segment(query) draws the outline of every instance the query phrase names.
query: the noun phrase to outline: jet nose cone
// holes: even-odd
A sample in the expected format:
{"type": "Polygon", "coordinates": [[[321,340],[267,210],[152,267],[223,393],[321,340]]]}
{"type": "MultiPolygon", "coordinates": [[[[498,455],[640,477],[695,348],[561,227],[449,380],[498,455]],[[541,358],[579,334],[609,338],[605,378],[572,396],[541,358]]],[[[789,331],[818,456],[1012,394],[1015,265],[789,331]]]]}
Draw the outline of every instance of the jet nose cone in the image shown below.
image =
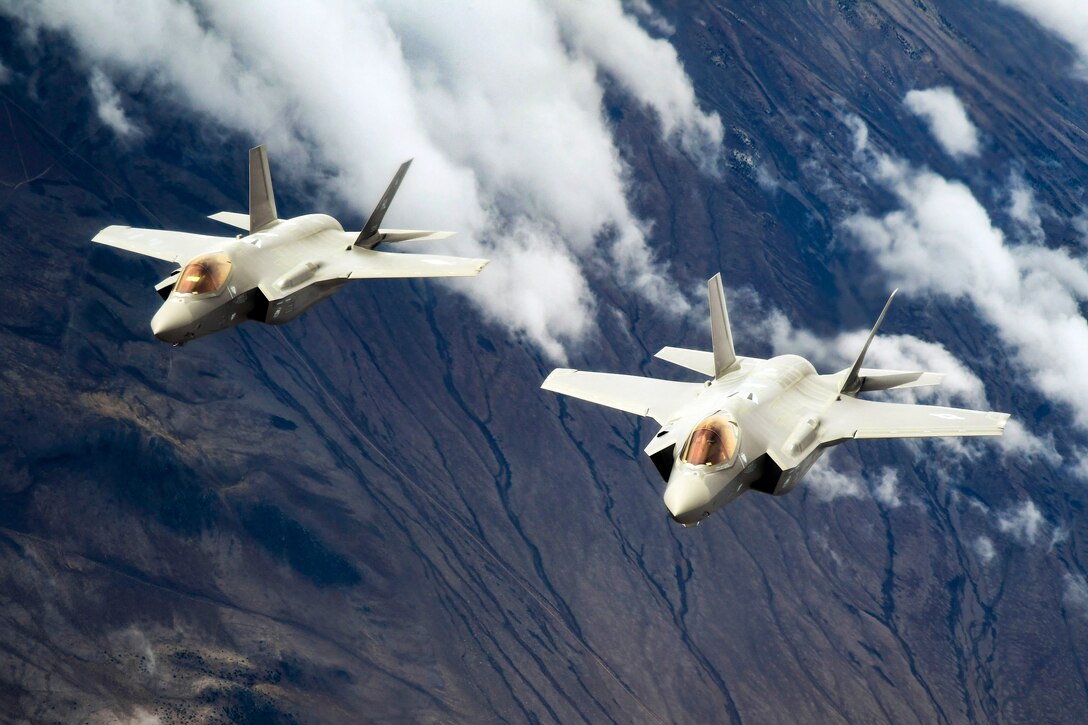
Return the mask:
{"type": "Polygon", "coordinates": [[[699,479],[685,477],[678,480],[670,481],[664,494],[664,503],[676,521],[682,524],[698,523],[709,509],[711,497],[708,487],[699,479]]]}
{"type": "Polygon", "coordinates": [[[187,304],[178,304],[172,300],[164,304],[151,320],[151,328],[155,337],[165,342],[174,343],[180,343],[192,336],[189,328],[193,320],[191,311],[187,304]]]}

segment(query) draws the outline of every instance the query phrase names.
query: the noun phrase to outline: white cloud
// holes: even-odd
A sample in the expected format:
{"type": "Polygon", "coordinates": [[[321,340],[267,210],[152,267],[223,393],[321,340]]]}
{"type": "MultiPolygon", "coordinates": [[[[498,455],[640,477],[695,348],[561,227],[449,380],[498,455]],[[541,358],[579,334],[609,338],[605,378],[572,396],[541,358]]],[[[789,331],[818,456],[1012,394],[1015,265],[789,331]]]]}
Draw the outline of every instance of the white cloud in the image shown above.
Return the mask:
{"type": "Polygon", "coordinates": [[[898,472],[893,468],[884,466],[874,478],[864,474],[851,474],[843,472],[839,467],[843,454],[833,452],[826,455],[811,468],[803,480],[802,485],[811,491],[821,502],[830,502],[840,498],[862,498],[868,493],[879,503],[888,508],[897,508],[903,504],[903,496],[900,491],[898,472]]]}
{"type": "Polygon", "coordinates": [[[10,69],[0,60],[0,85],[4,85],[8,83],[11,79],[12,74],[10,69]]]}
{"type": "Polygon", "coordinates": [[[1046,522],[1038,508],[1032,501],[1028,500],[1023,502],[1018,506],[1007,509],[997,515],[997,523],[999,530],[1024,543],[1034,543],[1040,533],[1046,526],[1046,522]]]}
{"type": "Polygon", "coordinates": [[[625,4],[653,28],[664,35],[671,35],[675,34],[676,30],[674,26],[654,9],[647,0],[627,0],[625,4]]]}
{"type": "Polygon", "coordinates": [[[900,506],[902,502],[901,496],[899,490],[899,484],[898,473],[893,468],[884,468],[881,472],[880,477],[873,487],[873,495],[876,500],[889,508],[896,508],[900,506]]]}
{"type": "Polygon", "coordinates": [[[390,224],[456,229],[462,236],[444,248],[455,254],[489,256],[494,261],[479,278],[452,283],[492,319],[539,345],[553,359],[562,360],[567,346],[592,330],[596,303],[589,291],[588,274],[610,274],[654,305],[683,314],[689,305],[668,276],[667,264],[653,258],[644,234],[650,223],[636,216],[628,202],[629,178],[602,106],[606,76],[659,119],[661,134],[689,152],[718,156],[723,132],[717,116],[702,112],[674,50],[666,41],[650,37],[616,0],[585,5],[561,0],[520,0],[459,6],[435,0],[425,2],[317,0],[302,5],[284,0],[262,3],[227,0],[107,0],[94,4],[51,1],[0,0],[0,8],[38,26],[68,34],[86,62],[113,76],[133,75],[182,105],[269,145],[275,176],[312,176],[331,168],[328,189],[365,218],[399,162],[415,156],[414,167],[389,215],[390,224]]]}
{"type": "Polygon", "coordinates": [[[864,489],[860,480],[855,477],[845,474],[836,469],[829,460],[830,456],[825,456],[823,460],[817,462],[804,478],[803,483],[817,498],[825,502],[829,502],[842,497],[860,498],[864,494],[864,489]]]}
{"type": "Polygon", "coordinates": [[[983,535],[976,538],[972,545],[973,549],[983,564],[990,564],[996,557],[996,550],[993,542],[991,538],[983,535]]]}
{"type": "Polygon", "coordinates": [[[1088,73],[1088,8],[1079,0],[997,0],[997,2],[1010,6],[1031,17],[1043,27],[1069,43],[1081,56],[1081,73],[1088,73]]]}
{"type": "Polygon", "coordinates": [[[979,146],[977,129],[971,121],[963,104],[949,87],[936,87],[924,90],[913,90],[907,93],[904,99],[904,104],[911,112],[925,120],[936,140],[948,154],[954,157],[977,156],[979,152],[979,146]]]}
{"type": "Polygon", "coordinates": [[[1088,450],[1080,449],[1076,452],[1077,459],[1073,466],[1073,469],[1079,477],[1088,481],[1088,450]]]}
{"type": "Polygon", "coordinates": [[[1015,173],[1010,176],[1009,193],[1009,215],[1022,229],[1030,241],[1040,245],[1045,239],[1045,233],[1042,226],[1042,219],[1038,209],[1038,203],[1031,188],[1021,175],[1015,173]]]}
{"type": "Polygon", "coordinates": [[[1084,575],[1065,573],[1063,577],[1064,582],[1063,603],[1067,609],[1075,611],[1083,616],[1088,617],[1088,580],[1084,575]]]}
{"type": "Polygon", "coordinates": [[[141,129],[127,117],[121,105],[121,99],[110,80],[97,68],[92,70],[90,78],[90,86],[96,105],[96,110],[100,119],[121,139],[132,139],[141,135],[141,129]]]}
{"type": "Polygon", "coordinates": [[[636,98],[658,116],[666,136],[678,138],[683,148],[708,171],[716,170],[724,132],[717,114],[708,115],[699,110],[692,85],[685,75],[674,47],[665,40],[651,38],[638,25],[634,18],[624,13],[618,0],[598,0],[592,3],[581,0],[546,0],[556,10],[565,37],[570,38],[579,52],[593,59],[598,67],[614,77],[636,98]]]}
{"type": "Polygon", "coordinates": [[[1078,428],[1088,431],[1088,379],[1082,373],[1088,365],[1088,321],[1081,315],[1080,306],[1088,296],[1088,270],[1085,260],[1061,249],[1051,249],[1034,244],[1007,245],[1004,233],[993,225],[987,212],[964,184],[944,178],[928,170],[915,168],[905,161],[874,151],[863,143],[859,158],[870,179],[894,193],[901,207],[878,218],[861,212],[846,219],[842,228],[866,249],[897,285],[911,294],[933,293],[970,300],[1012,354],[1033,384],[1050,399],[1069,405],[1078,428]]]}

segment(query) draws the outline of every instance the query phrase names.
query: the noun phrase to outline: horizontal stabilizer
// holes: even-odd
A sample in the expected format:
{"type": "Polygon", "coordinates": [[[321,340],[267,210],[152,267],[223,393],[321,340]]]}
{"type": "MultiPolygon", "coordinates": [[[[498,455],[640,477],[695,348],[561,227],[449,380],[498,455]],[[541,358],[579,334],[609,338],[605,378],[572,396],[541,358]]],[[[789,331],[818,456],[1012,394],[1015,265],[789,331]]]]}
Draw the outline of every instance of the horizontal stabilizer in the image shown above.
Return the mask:
{"type": "Polygon", "coordinates": [[[392,243],[410,241],[434,241],[446,239],[455,235],[457,232],[445,231],[415,230],[391,229],[378,229],[375,243],[392,243]]]}
{"type": "Polygon", "coordinates": [[[248,232],[250,228],[250,219],[248,214],[233,212],[221,211],[208,216],[211,219],[238,228],[242,229],[248,232]]]}
{"type": "Polygon", "coordinates": [[[698,397],[706,388],[703,384],[672,381],[625,375],[581,371],[569,369],[555,369],[541,385],[543,389],[577,398],[642,416],[648,416],[664,424],[676,410],[698,397]]]}
{"type": "Polygon", "coordinates": [[[870,369],[860,368],[858,374],[861,385],[859,392],[879,391],[940,385],[945,374],[929,372],[870,369]]]}
{"type": "Polygon", "coordinates": [[[714,353],[712,352],[673,347],[665,347],[655,353],[655,357],[671,363],[700,373],[713,378],[716,371],[714,353]]]}

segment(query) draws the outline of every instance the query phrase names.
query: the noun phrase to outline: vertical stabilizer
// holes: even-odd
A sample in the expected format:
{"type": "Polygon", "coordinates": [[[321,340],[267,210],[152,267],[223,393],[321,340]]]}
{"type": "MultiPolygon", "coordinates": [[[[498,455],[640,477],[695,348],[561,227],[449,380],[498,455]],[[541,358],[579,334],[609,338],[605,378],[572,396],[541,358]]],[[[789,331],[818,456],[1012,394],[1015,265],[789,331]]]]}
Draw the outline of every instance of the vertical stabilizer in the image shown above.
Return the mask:
{"type": "Polygon", "coordinates": [[[376,236],[384,216],[412,162],[412,158],[401,165],[356,240],[354,244],[369,248],[376,245],[377,241],[376,236]]]}
{"type": "Polygon", "coordinates": [[[708,281],[708,293],[711,321],[711,326],[715,373],[715,378],[723,376],[736,364],[736,358],[726,304],[724,290],[720,272],[708,281]]]}
{"type": "Polygon", "coordinates": [[[249,150],[249,232],[254,233],[278,219],[271,179],[267,153],[265,146],[261,145],[249,150]]]}
{"type": "Polygon", "coordinates": [[[891,293],[881,313],[871,331],[859,355],[847,375],[840,389],[840,394],[849,395],[855,395],[860,391],[862,384],[859,374],[868,350],[877,333],[885,317],[898,290],[898,288],[891,293]]]}

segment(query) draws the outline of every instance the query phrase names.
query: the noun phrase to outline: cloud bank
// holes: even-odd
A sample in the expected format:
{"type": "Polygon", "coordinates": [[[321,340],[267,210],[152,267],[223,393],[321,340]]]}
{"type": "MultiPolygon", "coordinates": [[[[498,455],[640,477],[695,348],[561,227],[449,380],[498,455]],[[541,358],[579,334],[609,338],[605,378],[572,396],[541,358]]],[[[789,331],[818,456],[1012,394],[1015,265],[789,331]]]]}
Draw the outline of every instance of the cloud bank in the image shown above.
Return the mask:
{"type": "Polygon", "coordinates": [[[417,2],[321,0],[301,4],[280,0],[259,3],[230,0],[107,0],[94,4],[49,0],[0,0],[0,9],[32,27],[66,34],[90,69],[98,67],[112,86],[154,88],[180,105],[269,145],[275,174],[314,177],[326,172],[326,189],[365,218],[398,164],[411,156],[417,160],[389,216],[390,224],[455,229],[463,235],[450,251],[494,259],[481,277],[455,284],[489,318],[535,344],[556,361],[592,328],[596,301],[590,290],[589,274],[608,274],[653,305],[684,312],[689,305],[646,244],[648,221],[637,217],[628,202],[629,178],[603,108],[606,84],[628,95],[657,120],[661,137],[712,172],[720,155],[722,128],[718,117],[699,109],[689,80],[669,42],[649,36],[617,0],[583,3],[564,0],[519,0],[455,7],[439,0],[417,2]]]}
{"type": "Polygon", "coordinates": [[[947,154],[954,157],[977,156],[979,152],[979,145],[977,129],[969,118],[964,105],[949,87],[936,87],[925,90],[913,90],[907,93],[904,99],[904,105],[914,114],[925,120],[932,134],[947,154]]]}

